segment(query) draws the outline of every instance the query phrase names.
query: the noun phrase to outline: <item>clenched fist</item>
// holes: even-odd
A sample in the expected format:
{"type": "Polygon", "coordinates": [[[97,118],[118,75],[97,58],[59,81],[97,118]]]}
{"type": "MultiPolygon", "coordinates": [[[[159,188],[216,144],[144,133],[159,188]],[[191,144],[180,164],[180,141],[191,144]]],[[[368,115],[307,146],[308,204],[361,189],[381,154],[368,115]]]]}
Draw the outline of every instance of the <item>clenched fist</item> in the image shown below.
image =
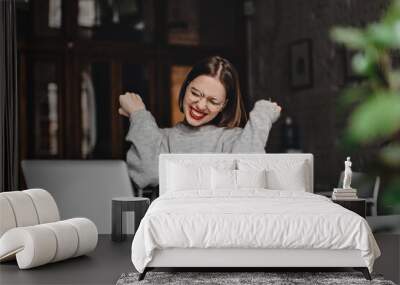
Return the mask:
{"type": "Polygon", "coordinates": [[[119,114],[125,116],[129,118],[132,113],[139,110],[144,109],[145,109],[145,106],[141,98],[138,94],[127,92],[124,94],[119,96],[120,107],[118,110],[119,114]]]}

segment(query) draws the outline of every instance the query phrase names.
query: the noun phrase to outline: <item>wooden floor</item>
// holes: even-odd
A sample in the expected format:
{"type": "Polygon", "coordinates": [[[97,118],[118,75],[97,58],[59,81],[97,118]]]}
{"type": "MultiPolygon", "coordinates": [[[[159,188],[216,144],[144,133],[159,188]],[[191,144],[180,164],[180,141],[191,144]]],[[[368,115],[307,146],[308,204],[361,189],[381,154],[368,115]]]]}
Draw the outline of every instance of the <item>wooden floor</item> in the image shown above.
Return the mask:
{"type": "Polygon", "coordinates": [[[122,273],[135,271],[130,258],[132,237],[127,239],[123,242],[112,242],[110,235],[100,235],[97,247],[94,251],[87,255],[46,265],[31,269],[20,271],[15,261],[0,264],[0,285],[17,284],[115,284],[122,273]]]}

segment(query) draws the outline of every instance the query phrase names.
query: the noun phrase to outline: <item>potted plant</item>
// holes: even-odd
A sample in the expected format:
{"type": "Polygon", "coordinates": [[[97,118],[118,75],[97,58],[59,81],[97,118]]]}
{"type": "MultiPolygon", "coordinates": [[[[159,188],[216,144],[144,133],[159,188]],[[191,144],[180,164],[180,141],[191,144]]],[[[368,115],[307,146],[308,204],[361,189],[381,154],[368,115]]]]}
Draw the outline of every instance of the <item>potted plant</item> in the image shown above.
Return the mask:
{"type": "Polygon", "coordinates": [[[339,102],[352,107],[347,126],[341,141],[348,151],[377,145],[377,151],[372,152],[373,158],[368,168],[370,173],[380,175],[386,186],[383,199],[384,205],[391,205],[393,212],[400,213],[400,66],[396,66],[394,59],[400,56],[400,0],[394,0],[378,22],[371,23],[364,28],[344,27],[334,27],[331,31],[331,37],[335,42],[343,44],[346,48],[356,51],[352,59],[352,70],[363,78],[359,84],[346,88],[342,94],[339,102]]]}

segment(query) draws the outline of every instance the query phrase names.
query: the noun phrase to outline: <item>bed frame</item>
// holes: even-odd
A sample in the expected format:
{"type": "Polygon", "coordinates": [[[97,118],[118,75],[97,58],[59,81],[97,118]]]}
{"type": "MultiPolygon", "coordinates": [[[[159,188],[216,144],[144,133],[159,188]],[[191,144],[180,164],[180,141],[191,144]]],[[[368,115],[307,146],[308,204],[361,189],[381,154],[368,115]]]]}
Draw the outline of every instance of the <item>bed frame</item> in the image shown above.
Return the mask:
{"type": "Polygon", "coordinates": [[[143,273],[140,274],[139,280],[143,279],[147,272],[155,268],[236,268],[240,271],[245,271],[250,268],[326,268],[349,267],[362,272],[367,281],[372,279],[359,250],[337,250],[303,249],[240,249],[236,248],[222,249],[196,249],[170,248],[172,249],[156,250],[152,260],[148,265],[143,273]]]}
{"type": "MultiPolygon", "coordinates": [[[[169,248],[155,251],[152,261],[148,264],[143,273],[139,274],[139,280],[143,280],[147,272],[156,268],[235,268],[241,271],[251,268],[327,268],[349,267],[362,272],[367,281],[372,279],[359,250],[340,250],[318,249],[274,249],[234,248],[211,248],[207,249],[191,248],[169,248]]],[[[288,159],[293,160],[303,160],[307,162],[309,171],[308,176],[309,185],[305,191],[313,193],[313,154],[231,154],[203,153],[201,154],[160,154],[159,161],[159,173],[160,195],[166,192],[165,185],[168,178],[166,174],[166,164],[167,160],[181,159],[200,160],[209,160],[247,158],[260,158],[272,160],[288,159]]]]}

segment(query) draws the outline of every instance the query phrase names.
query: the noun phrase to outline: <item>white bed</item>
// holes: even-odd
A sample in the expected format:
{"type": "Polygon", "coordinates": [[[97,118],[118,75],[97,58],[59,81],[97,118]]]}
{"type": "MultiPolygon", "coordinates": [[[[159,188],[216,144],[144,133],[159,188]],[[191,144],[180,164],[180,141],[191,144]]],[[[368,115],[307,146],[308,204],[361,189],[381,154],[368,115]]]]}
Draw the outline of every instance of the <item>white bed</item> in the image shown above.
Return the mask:
{"type": "Polygon", "coordinates": [[[159,159],[160,197],[153,202],[138,228],[132,244],[132,261],[137,270],[142,273],[140,279],[144,278],[146,271],[156,267],[320,267],[353,267],[361,270],[368,279],[372,270],[374,260],[381,254],[367,223],[362,217],[332,202],[327,198],[313,193],[313,154],[202,154],[161,154],[159,159]],[[203,170],[210,166],[222,171],[211,174],[211,189],[206,182],[208,173],[203,170]],[[267,170],[265,178],[267,184],[262,189],[257,183],[253,184],[263,173],[263,168],[267,170]],[[230,187],[229,181],[233,169],[239,169],[234,178],[235,188],[230,187]],[[190,172],[194,169],[201,169],[191,178],[190,172]]]}

